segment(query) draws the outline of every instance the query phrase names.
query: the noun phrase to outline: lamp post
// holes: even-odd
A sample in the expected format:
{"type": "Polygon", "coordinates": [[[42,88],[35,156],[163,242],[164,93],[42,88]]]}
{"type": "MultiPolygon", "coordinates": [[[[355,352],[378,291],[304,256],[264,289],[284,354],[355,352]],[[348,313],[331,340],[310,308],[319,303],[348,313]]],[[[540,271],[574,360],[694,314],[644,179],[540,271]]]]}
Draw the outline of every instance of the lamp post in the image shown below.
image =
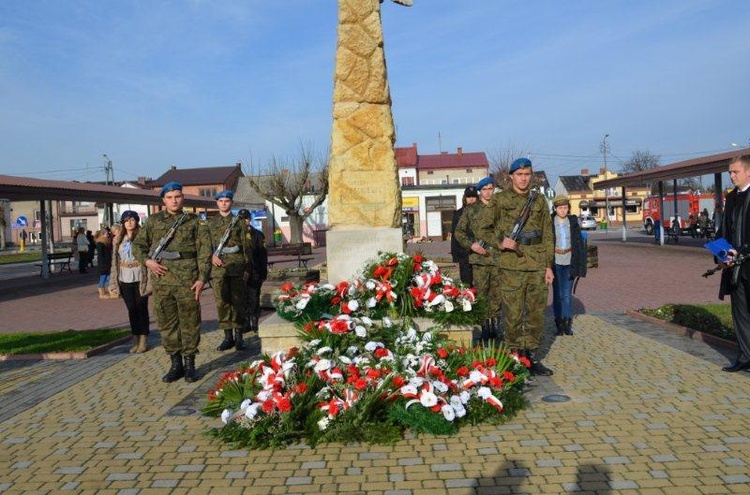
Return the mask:
{"type": "MultiPolygon", "coordinates": [[[[607,139],[609,136],[609,134],[605,134],[601,144],[600,148],[603,154],[604,164],[604,180],[607,180],[607,160],[608,146],[607,139]]],[[[605,187],[605,221],[608,228],[609,221],[609,204],[608,191],[605,187]]]]}
{"type": "MultiPolygon", "coordinates": [[[[106,179],[105,181],[106,185],[114,185],[114,181],[113,166],[112,161],[106,153],[102,155],[105,160],[105,164],[104,168],[106,175],[106,179]]],[[[104,210],[103,220],[105,225],[111,225],[113,217],[112,204],[110,203],[105,203],[104,210]]]]}

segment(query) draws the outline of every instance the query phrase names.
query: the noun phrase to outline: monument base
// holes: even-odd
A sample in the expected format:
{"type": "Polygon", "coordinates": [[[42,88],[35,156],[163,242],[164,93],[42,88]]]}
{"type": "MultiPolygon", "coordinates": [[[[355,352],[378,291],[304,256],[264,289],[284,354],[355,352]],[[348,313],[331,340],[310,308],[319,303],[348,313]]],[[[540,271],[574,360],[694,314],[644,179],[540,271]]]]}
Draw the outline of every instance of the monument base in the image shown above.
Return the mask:
{"type": "MultiPolygon", "coordinates": [[[[261,352],[272,356],[277,351],[287,352],[289,348],[302,345],[302,341],[299,337],[298,331],[292,322],[283,319],[275,313],[262,322],[259,329],[259,336],[261,340],[261,352]]],[[[440,330],[439,334],[460,345],[468,348],[472,346],[474,332],[480,332],[479,326],[463,325],[452,325],[440,330]]],[[[413,323],[418,331],[425,331],[438,325],[434,322],[426,318],[414,318],[413,323]]]]}
{"type": "Polygon", "coordinates": [[[379,252],[404,252],[405,248],[402,230],[398,228],[376,227],[363,227],[357,228],[345,226],[347,227],[335,227],[327,232],[327,258],[328,282],[333,284],[353,278],[365,262],[376,257],[379,252]]]}

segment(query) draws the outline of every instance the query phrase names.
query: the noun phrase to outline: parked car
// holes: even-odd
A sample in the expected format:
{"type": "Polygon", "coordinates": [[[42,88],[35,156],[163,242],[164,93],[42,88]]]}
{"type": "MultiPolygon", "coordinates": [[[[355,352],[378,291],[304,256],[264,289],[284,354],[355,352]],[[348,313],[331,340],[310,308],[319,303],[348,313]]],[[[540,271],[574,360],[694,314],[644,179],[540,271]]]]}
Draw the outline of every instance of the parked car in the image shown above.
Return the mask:
{"type": "Polygon", "coordinates": [[[579,224],[582,230],[596,230],[597,226],[597,220],[593,216],[586,214],[582,214],[584,215],[579,216],[579,224]]]}

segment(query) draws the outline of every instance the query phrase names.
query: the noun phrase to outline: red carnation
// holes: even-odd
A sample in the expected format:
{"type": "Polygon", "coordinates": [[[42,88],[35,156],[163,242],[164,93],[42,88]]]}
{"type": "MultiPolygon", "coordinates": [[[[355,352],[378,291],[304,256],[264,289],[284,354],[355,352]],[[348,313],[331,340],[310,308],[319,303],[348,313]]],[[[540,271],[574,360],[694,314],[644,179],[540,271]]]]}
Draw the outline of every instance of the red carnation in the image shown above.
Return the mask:
{"type": "Polygon", "coordinates": [[[281,286],[281,291],[285,293],[290,293],[294,287],[295,286],[291,283],[286,283],[281,286]]]}
{"type": "Polygon", "coordinates": [[[401,388],[404,384],[405,383],[404,379],[400,376],[395,376],[393,380],[393,383],[395,387],[401,388]]]}
{"type": "Polygon", "coordinates": [[[456,371],[456,373],[457,375],[462,377],[470,375],[469,374],[469,369],[465,366],[460,366],[456,371]]]}
{"type": "Polygon", "coordinates": [[[493,358],[488,358],[485,363],[487,367],[492,367],[496,366],[497,362],[497,360],[493,358]]]}
{"type": "Polygon", "coordinates": [[[304,394],[307,390],[308,387],[306,383],[304,382],[300,382],[302,383],[298,383],[295,388],[296,393],[300,394],[304,394]]]}
{"type": "Polygon", "coordinates": [[[444,359],[448,357],[448,353],[445,349],[441,347],[442,348],[438,348],[436,352],[439,357],[444,359]]]}
{"type": "Polygon", "coordinates": [[[365,389],[368,385],[367,379],[363,378],[359,378],[355,381],[354,386],[356,390],[361,390],[365,389]]]}
{"type": "Polygon", "coordinates": [[[273,401],[269,399],[269,400],[264,401],[261,406],[263,411],[267,414],[271,414],[272,413],[274,409],[274,405],[273,401]]]}
{"type": "Polygon", "coordinates": [[[292,409],[292,405],[290,400],[287,397],[283,397],[277,400],[277,406],[281,412],[288,412],[292,409]]]}

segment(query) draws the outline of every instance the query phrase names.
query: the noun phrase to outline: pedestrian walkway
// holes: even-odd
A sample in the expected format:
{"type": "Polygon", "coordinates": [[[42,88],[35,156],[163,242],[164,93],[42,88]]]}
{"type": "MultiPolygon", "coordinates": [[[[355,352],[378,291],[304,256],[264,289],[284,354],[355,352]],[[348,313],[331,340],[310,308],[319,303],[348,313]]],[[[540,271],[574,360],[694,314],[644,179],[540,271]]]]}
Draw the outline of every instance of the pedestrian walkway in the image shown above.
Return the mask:
{"type": "MultiPolygon", "coordinates": [[[[467,426],[454,436],[412,435],[391,446],[329,444],[311,448],[301,444],[277,451],[235,450],[202,434],[220,421],[197,413],[220,372],[259,352],[257,341],[241,354],[214,351],[221,338],[209,314],[197,362],[202,379],[197,384],[160,382],[169,361],[159,347],[141,355],[128,355],[125,344],[91,360],[0,364],[0,493],[187,494],[230,493],[286,494],[307,493],[429,494],[561,493],[662,493],[667,494],[750,493],[750,438],[746,426],[750,405],[750,373],[721,373],[718,368],[728,360],[727,351],[668,333],[662,328],[623,314],[624,309],[672,301],[691,302],[714,301],[717,281],[699,277],[711,260],[695,249],[665,250],[601,243],[600,266],[581,282],[576,295],[581,316],[576,317],[573,337],[552,337],[552,326],[546,327],[551,346],[545,363],[556,371],[555,376],[534,378],[528,395],[533,405],[504,425],[467,426]]],[[[33,295],[7,299],[0,294],[0,308],[31,303],[33,295]]],[[[207,290],[203,308],[209,313],[212,300],[207,290]]],[[[59,290],[58,300],[80,289],[59,290]]],[[[152,334],[151,344],[158,344],[158,334],[152,334]]],[[[105,301],[113,308],[123,303],[105,301]]]]}

